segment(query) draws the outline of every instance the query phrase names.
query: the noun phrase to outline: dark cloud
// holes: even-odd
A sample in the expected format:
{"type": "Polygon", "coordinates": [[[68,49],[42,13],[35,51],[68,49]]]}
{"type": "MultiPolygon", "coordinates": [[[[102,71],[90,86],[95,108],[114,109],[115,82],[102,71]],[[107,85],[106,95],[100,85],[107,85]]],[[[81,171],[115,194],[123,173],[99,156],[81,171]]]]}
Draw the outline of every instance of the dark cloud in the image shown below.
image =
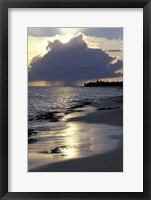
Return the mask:
{"type": "Polygon", "coordinates": [[[120,69],[123,65],[122,61],[118,61],[113,64],[109,64],[115,59],[111,57],[106,53],[102,50],[98,49],[92,49],[88,48],[87,44],[82,39],[83,35],[78,35],[70,40],[69,42],[64,44],[57,40],[53,42],[48,42],[48,46],[46,48],[49,50],[47,54],[31,63],[32,67],[29,73],[29,81],[62,81],[66,83],[66,85],[72,85],[78,81],[84,81],[92,79],[109,78],[118,77],[122,75],[114,72],[120,69]]]}

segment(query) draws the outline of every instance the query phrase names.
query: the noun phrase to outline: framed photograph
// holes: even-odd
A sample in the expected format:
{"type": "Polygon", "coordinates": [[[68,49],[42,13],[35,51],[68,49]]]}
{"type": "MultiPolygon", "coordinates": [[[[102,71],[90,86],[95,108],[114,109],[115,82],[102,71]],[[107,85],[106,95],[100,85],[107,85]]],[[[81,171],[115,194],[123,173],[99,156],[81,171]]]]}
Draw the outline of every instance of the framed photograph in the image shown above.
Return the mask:
{"type": "Polygon", "coordinates": [[[1,96],[1,116],[0,120],[1,152],[0,157],[1,175],[1,199],[82,199],[86,198],[93,199],[117,198],[126,199],[132,198],[150,199],[150,169],[151,153],[149,147],[151,143],[149,135],[150,131],[150,96],[149,92],[150,84],[149,78],[150,74],[149,68],[150,64],[150,19],[151,5],[150,0],[142,1],[143,0],[95,1],[84,0],[80,1],[26,0],[1,1],[1,39],[2,43],[1,62],[1,96]]]}

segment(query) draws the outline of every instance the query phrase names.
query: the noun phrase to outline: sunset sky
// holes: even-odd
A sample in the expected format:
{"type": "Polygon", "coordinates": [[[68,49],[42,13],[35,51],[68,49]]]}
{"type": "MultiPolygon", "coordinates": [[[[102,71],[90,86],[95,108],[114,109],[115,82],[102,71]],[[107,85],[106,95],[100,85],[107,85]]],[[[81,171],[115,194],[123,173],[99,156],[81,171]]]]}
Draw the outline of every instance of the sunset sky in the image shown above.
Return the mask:
{"type": "Polygon", "coordinates": [[[98,80],[123,80],[123,28],[48,28],[34,28],[30,27],[28,30],[28,78],[29,86],[35,85],[36,86],[82,86],[86,82],[98,80]]]}

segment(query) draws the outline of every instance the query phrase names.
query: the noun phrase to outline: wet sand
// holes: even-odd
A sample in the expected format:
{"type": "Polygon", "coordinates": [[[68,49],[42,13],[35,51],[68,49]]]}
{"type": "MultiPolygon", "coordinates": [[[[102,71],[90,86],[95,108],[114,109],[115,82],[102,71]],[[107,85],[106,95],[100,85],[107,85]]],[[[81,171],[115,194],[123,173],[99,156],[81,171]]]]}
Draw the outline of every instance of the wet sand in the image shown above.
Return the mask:
{"type": "Polygon", "coordinates": [[[86,116],[82,116],[69,119],[69,121],[84,121],[88,123],[100,123],[118,126],[123,126],[123,97],[113,97],[102,101],[101,103],[94,104],[92,105],[98,109],[97,112],[87,114],[86,116]]]}
{"type": "Polygon", "coordinates": [[[115,150],[111,152],[106,153],[99,155],[83,158],[78,159],[74,159],[66,161],[59,162],[54,164],[50,164],[31,170],[31,172],[38,172],[81,172],[122,172],[123,170],[123,152],[122,143],[121,146],[115,150]]]}

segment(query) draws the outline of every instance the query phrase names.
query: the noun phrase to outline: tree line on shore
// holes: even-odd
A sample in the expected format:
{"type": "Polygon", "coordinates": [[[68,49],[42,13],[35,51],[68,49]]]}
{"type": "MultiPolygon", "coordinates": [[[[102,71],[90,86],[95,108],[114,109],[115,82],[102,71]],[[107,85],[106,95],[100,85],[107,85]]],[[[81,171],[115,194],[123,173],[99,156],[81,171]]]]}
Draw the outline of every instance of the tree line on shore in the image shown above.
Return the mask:
{"type": "Polygon", "coordinates": [[[93,82],[84,83],[84,87],[92,87],[107,86],[118,86],[123,87],[123,82],[121,81],[112,81],[114,82],[102,81],[100,80],[99,82],[98,80],[93,82]]]}

